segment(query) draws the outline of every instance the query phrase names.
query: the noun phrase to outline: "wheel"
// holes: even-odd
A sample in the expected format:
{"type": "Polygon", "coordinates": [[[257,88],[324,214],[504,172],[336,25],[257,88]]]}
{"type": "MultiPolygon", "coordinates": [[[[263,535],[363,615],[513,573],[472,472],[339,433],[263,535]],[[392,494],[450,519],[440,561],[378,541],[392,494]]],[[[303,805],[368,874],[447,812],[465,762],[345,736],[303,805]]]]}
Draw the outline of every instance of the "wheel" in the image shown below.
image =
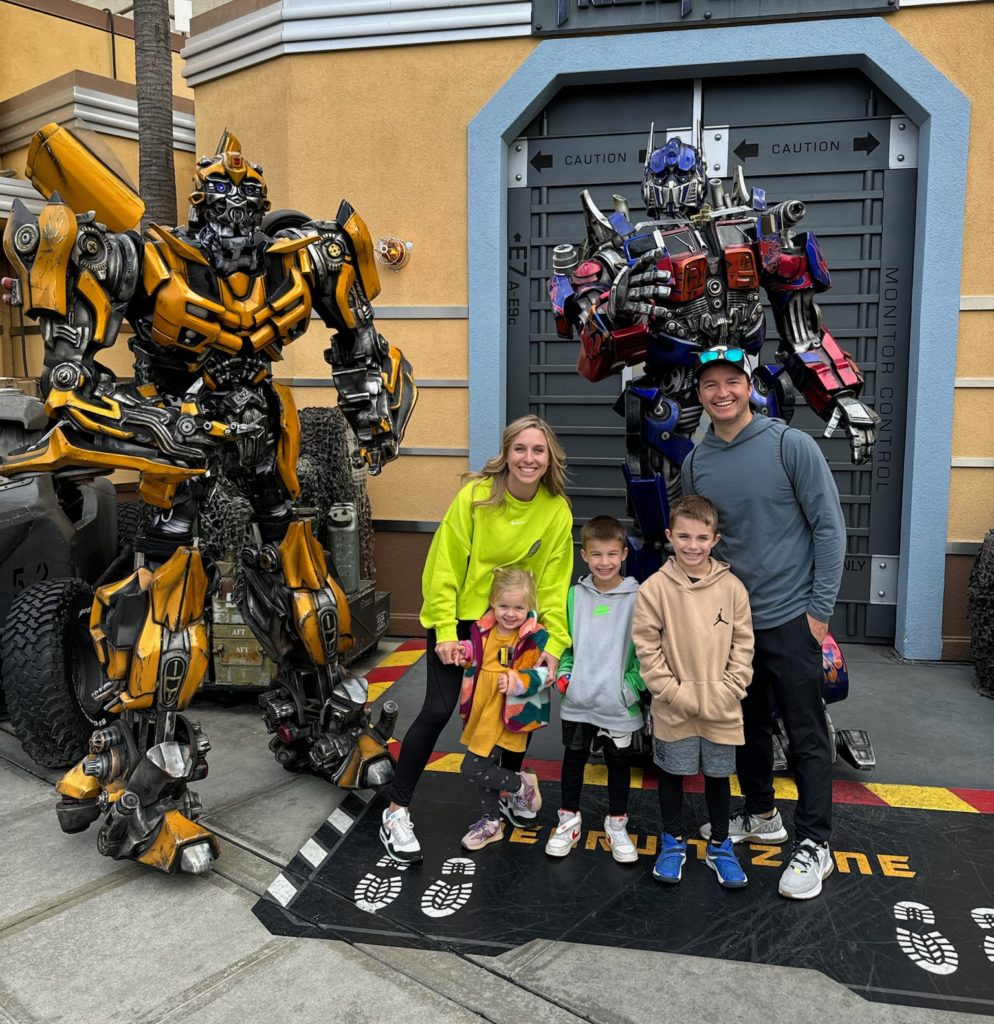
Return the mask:
{"type": "Polygon", "coordinates": [[[74,764],[85,754],[92,731],[108,723],[108,716],[89,696],[103,683],[103,674],[89,635],[88,624],[93,597],[90,586],[78,578],[63,578],[32,585],[19,594],[12,603],[4,624],[0,649],[3,667],[3,680],[11,724],[26,753],[39,765],[56,769],[74,764]]]}
{"type": "Polygon", "coordinates": [[[116,507],[117,529],[117,546],[118,554],[133,547],[140,524],[141,510],[140,502],[119,502],[116,507]]]}
{"type": "Polygon", "coordinates": [[[981,694],[994,699],[994,529],[986,534],[970,574],[968,590],[968,617],[971,633],[971,656],[976,672],[975,686],[981,694]]]}

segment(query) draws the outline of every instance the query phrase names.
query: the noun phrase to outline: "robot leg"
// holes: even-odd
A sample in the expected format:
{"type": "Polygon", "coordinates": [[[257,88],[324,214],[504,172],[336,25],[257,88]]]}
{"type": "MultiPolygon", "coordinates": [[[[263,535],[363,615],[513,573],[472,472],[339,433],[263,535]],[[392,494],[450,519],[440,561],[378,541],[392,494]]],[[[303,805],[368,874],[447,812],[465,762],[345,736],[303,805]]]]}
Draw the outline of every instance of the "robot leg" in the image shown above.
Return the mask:
{"type": "Polygon", "coordinates": [[[667,379],[658,382],[644,376],[628,386],[620,399],[626,419],[627,456],[623,467],[630,511],[641,533],[641,542],[630,537],[627,571],[640,580],[644,580],[659,568],[665,556],[665,530],[668,525],[670,505],[681,494],[680,467],[694,445],[691,438],[698,425],[702,411],[692,387],[692,378],[684,368],[674,367],[667,379]]]}
{"type": "Polygon", "coordinates": [[[182,714],[202,682],[208,666],[208,641],[202,613],[211,583],[198,549],[182,546],[153,571],[142,566],[124,580],[97,589],[90,622],[91,633],[107,681],[96,695],[119,720],[91,735],[88,754],[62,777],[56,787],[61,797],[56,808],[63,831],[78,833],[103,816],[97,838],[98,851],[116,859],[132,859],[166,872],[207,873],[220,851],[216,837],[196,822],[201,802],[187,785],[206,776],[209,741],[198,725],[182,714]]]}
{"type": "Polygon", "coordinates": [[[339,653],[351,647],[351,620],[345,595],[327,571],[324,554],[308,522],[293,522],[280,543],[248,548],[243,554],[243,581],[239,603],[242,614],[269,657],[280,665],[277,687],[260,696],[264,722],[272,736],[269,746],[278,761],[291,771],[309,771],[323,776],[345,789],[385,786],[393,778],[393,761],[387,747],[398,712],[395,703],[388,701],[374,727],[367,709],[367,680],[347,674],[339,664],[339,653]]]}

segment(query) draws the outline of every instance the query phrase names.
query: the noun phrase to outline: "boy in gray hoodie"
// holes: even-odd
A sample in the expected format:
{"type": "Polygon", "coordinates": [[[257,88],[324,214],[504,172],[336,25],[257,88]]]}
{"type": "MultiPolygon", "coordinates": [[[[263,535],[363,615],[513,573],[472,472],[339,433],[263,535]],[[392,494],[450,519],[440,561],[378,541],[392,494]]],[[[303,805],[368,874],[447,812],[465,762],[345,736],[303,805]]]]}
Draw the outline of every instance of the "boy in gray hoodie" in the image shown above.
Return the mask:
{"type": "Polygon", "coordinates": [[[621,576],[620,569],[627,552],[627,538],[621,522],[607,515],[592,518],[581,530],[581,555],[591,571],[569,590],[567,606],[572,647],[564,652],[556,685],[562,695],[561,718],[565,751],[561,777],[562,799],[558,826],[544,849],[549,856],[565,857],[579,841],[582,830],[580,799],[585,768],[594,738],[601,736],[608,777],[609,812],[603,826],[614,860],[625,864],[637,861],[637,851],[627,831],[627,805],[632,773],[625,753],[642,722],[638,697],[644,689],[630,633],[639,586],[634,578],[621,576]]]}

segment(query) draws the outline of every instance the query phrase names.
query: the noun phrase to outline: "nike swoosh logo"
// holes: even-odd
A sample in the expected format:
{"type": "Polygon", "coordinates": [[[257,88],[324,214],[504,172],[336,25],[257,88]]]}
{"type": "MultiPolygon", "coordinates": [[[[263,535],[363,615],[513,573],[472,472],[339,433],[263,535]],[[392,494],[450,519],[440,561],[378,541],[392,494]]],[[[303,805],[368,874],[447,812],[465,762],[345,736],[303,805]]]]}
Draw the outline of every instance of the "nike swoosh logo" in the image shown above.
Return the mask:
{"type": "Polygon", "coordinates": [[[525,521],[517,520],[511,520],[508,524],[514,526],[518,525],[521,525],[525,521]]]}

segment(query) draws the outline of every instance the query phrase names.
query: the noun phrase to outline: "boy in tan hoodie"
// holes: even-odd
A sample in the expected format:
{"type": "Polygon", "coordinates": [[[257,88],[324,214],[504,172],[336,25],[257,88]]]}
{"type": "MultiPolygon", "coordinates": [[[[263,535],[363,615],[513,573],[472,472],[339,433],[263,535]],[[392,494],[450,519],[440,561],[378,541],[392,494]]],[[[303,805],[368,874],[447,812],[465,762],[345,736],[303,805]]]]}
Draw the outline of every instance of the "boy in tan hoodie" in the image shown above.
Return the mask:
{"type": "Polygon", "coordinates": [[[660,771],[658,792],[662,819],[661,851],[652,872],[657,881],[678,884],[686,858],[686,839],[680,824],[684,776],[703,772],[711,831],[704,859],[724,888],[742,888],[748,883],[728,836],[730,805],[730,776],[735,768],[735,746],[744,744],[741,701],[752,678],[753,636],[748,595],[742,582],[730,572],[728,564],[709,557],[719,538],[716,508],[706,497],[688,495],[673,504],[667,535],[675,554],[640,587],[631,631],[645,684],[653,696],[654,759],[660,771]]]}

